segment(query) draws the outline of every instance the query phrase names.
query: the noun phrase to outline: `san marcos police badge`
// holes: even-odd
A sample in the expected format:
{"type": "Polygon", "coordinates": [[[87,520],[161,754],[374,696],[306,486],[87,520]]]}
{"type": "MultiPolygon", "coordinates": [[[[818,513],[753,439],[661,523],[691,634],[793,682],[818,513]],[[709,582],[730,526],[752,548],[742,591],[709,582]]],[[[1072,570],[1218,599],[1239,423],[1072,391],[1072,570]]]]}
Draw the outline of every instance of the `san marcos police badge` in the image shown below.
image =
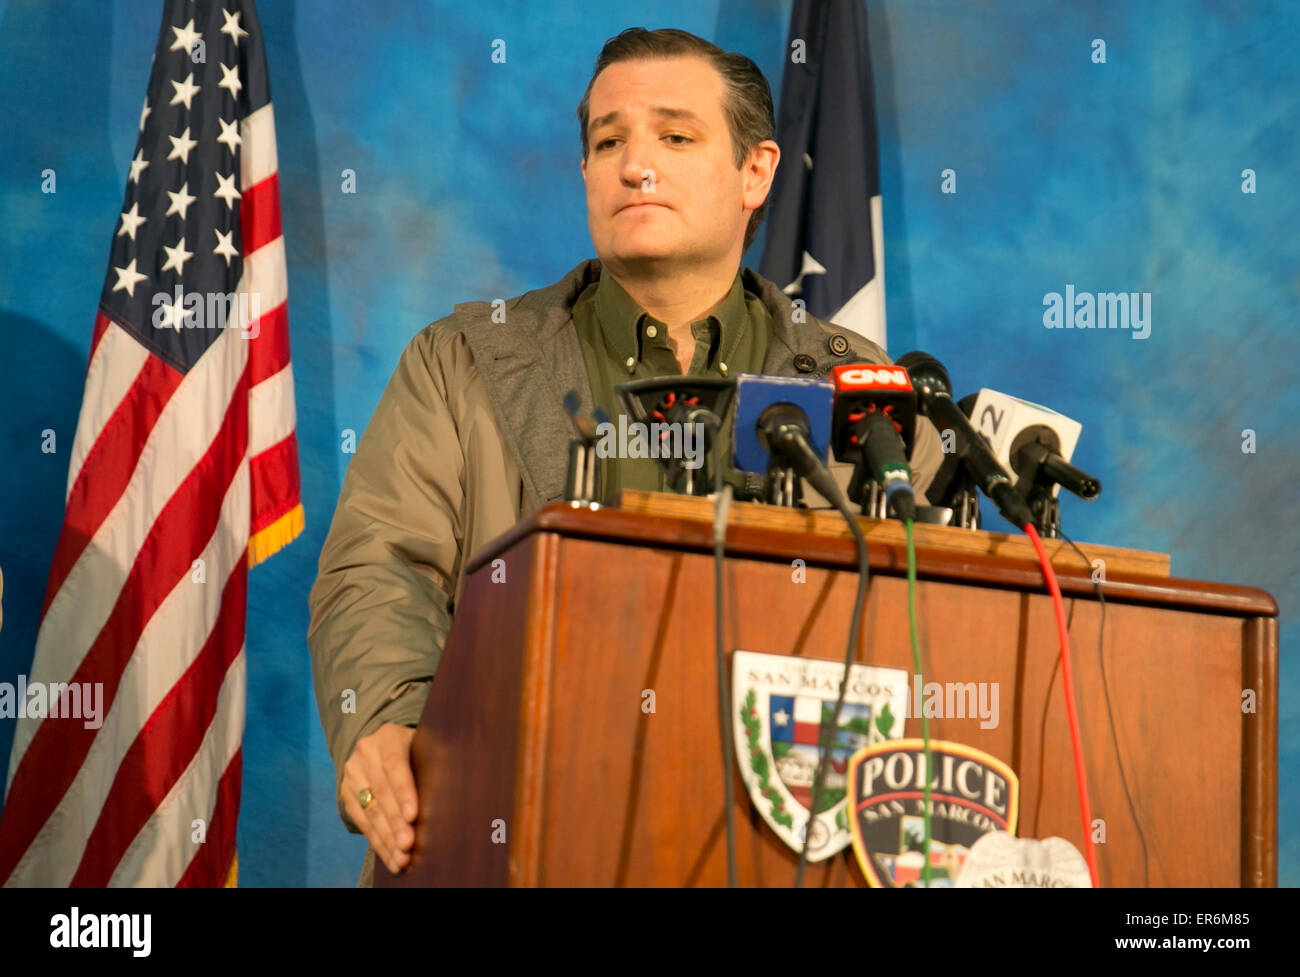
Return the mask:
{"type": "MultiPolygon", "coordinates": [[[[921,738],[908,738],[872,745],[857,751],[849,760],[847,774],[849,796],[853,799],[850,821],[853,848],[867,881],[874,887],[917,887],[923,885],[925,753],[921,738]]],[[[1018,813],[1019,787],[1017,775],[1005,763],[980,750],[947,741],[931,740],[931,809],[930,880],[931,887],[953,887],[974,843],[987,833],[998,831],[1014,835],[1018,813]]]]}
{"type": "Polygon", "coordinates": [[[771,829],[796,852],[802,850],[804,829],[809,831],[808,859],[818,863],[842,850],[850,843],[850,820],[846,808],[846,764],[853,753],[863,747],[902,735],[908,695],[907,670],[854,664],[851,670],[838,730],[832,739],[829,729],[844,672],[843,662],[775,655],[736,650],[732,657],[733,716],[738,760],[751,799],[771,829]],[[827,727],[828,753],[826,773],[817,812],[810,819],[813,786],[819,757],[818,732],[824,721],[827,727]]]}

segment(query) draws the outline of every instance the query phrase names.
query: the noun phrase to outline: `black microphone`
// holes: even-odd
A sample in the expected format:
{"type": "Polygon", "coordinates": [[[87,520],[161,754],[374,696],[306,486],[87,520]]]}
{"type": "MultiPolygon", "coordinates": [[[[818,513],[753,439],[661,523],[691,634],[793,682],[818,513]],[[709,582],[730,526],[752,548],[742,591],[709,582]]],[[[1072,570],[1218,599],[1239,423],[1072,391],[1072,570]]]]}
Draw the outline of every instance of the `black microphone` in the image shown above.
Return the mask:
{"type": "Polygon", "coordinates": [[[836,482],[812,445],[812,433],[808,415],[797,405],[783,402],[773,404],[762,411],[757,422],[759,440],[765,449],[784,458],[798,475],[802,477],[820,494],[837,508],[843,508],[847,505],[836,482]]]}
{"type": "Polygon", "coordinates": [[[714,477],[724,469],[725,461],[716,441],[734,394],[735,380],[705,377],[678,376],[651,378],[619,384],[614,388],[627,416],[644,426],[652,439],[658,439],[652,454],[663,470],[668,487],[676,492],[692,495],[706,495],[713,480],[708,471],[696,471],[711,459],[714,477]],[[698,465],[691,465],[688,434],[691,430],[702,433],[703,454],[698,465]]]}
{"type": "MultiPolygon", "coordinates": [[[[826,456],[825,435],[830,429],[834,388],[828,381],[741,373],[736,379],[736,406],[732,433],[734,467],[743,472],[770,471],[772,461],[783,462],[834,506],[848,510],[843,495],[823,460],[826,456]]],[[[769,501],[775,501],[772,481],[769,477],[769,501]]],[[[795,504],[787,499],[782,504],[795,504]]]]}
{"type": "Polygon", "coordinates": [[[1066,461],[1060,454],[1038,441],[1029,441],[1013,452],[1013,463],[1018,471],[1038,469],[1048,481],[1057,484],[1086,501],[1091,501],[1099,495],[1101,488],[1099,480],[1066,461]]]}
{"type": "Polygon", "coordinates": [[[908,370],[913,386],[917,392],[920,411],[940,427],[952,429],[963,435],[958,449],[981,489],[994,503],[1002,515],[1018,529],[1034,523],[1032,511],[1020,495],[1016,493],[1010,476],[998,461],[987,443],[971,425],[965,414],[951,396],[951,383],[945,369],[937,359],[921,351],[913,351],[903,355],[896,362],[908,370]]]}
{"type": "Polygon", "coordinates": [[[835,456],[839,461],[855,461],[855,479],[850,493],[858,492],[856,500],[865,506],[861,484],[868,477],[883,487],[889,510],[900,519],[916,519],[916,505],[908,456],[914,437],[917,399],[906,370],[901,367],[860,363],[838,366],[832,369],[832,380],[836,387],[832,431],[835,456]]]}
{"type": "Polygon", "coordinates": [[[1079,422],[1046,407],[984,387],[975,398],[963,398],[962,405],[964,410],[968,400],[973,400],[966,414],[987,438],[993,451],[1020,479],[1016,489],[1024,496],[1034,484],[1048,489],[1057,484],[1085,500],[1095,499],[1101,491],[1100,481],[1070,463],[1081,429],[1079,422]]]}

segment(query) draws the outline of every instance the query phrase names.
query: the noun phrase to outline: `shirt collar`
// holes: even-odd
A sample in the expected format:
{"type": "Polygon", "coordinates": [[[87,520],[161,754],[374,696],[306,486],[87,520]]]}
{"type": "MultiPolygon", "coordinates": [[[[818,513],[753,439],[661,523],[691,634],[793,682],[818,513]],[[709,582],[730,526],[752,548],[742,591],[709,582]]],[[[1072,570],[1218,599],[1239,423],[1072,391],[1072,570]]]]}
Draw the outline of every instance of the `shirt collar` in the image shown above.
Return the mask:
{"type": "MultiPolygon", "coordinates": [[[[595,294],[596,319],[606,348],[621,366],[631,360],[634,364],[641,355],[641,330],[648,324],[653,324],[666,333],[664,325],[639,306],[607,270],[602,270],[595,294]]],[[[727,362],[738,346],[748,324],[748,311],[739,270],[727,294],[703,318],[693,321],[692,326],[711,321],[721,334],[715,361],[727,362]]]]}

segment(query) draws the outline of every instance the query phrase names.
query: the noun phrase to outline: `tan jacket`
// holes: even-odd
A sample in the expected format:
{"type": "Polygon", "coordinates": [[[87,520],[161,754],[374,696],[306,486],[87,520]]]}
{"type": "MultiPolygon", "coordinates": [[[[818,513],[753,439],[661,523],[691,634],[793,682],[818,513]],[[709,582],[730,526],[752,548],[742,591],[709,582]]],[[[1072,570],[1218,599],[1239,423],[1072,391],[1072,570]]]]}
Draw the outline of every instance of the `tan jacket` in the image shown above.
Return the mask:
{"type": "MultiPolygon", "coordinates": [[[[563,497],[571,424],[561,402],[567,390],[578,392],[584,410],[592,410],[591,396],[570,310],[581,290],[600,275],[600,262],[588,259],[553,285],[506,301],[504,323],[494,323],[489,302],[465,303],[418,334],[406,348],[348,468],[309,599],[311,620],[308,634],[318,706],[338,781],[357,741],[387,723],[417,725],[445,642],[469,557],[537,508],[563,497]]],[[[791,301],[773,284],[744,268],[745,286],[763,297],[772,313],[772,334],[764,366],[767,374],[823,377],[839,362],[890,362],[878,345],[809,316],[796,324],[791,301]]],[[[942,460],[937,431],[921,418],[912,459],[915,485],[923,493],[942,460]]],[[[832,465],[841,486],[847,485],[852,466],[832,465]]],[[[339,804],[340,814],[350,831],[358,831],[339,804]]]]}

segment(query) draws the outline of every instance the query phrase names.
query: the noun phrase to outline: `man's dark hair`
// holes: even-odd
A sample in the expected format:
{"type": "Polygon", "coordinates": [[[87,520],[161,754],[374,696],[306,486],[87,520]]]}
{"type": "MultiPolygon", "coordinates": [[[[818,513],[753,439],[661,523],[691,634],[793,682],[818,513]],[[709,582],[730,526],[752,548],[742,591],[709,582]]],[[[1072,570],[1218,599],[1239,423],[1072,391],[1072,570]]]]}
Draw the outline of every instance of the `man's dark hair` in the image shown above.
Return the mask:
{"type": "MultiPolygon", "coordinates": [[[[736,166],[741,168],[752,149],[761,141],[775,138],[775,128],[773,100],[768,82],[756,64],[746,56],[726,51],[706,40],[690,33],[674,29],[647,30],[643,28],[629,28],[607,41],[597,57],[591,78],[577,110],[580,125],[583,160],[589,155],[588,133],[590,93],[597,76],[611,64],[627,61],[693,55],[705,57],[721,75],[724,83],[723,111],[728,123],[736,166]]],[[[751,213],[742,249],[750,246],[765,215],[767,200],[751,213]]]]}

